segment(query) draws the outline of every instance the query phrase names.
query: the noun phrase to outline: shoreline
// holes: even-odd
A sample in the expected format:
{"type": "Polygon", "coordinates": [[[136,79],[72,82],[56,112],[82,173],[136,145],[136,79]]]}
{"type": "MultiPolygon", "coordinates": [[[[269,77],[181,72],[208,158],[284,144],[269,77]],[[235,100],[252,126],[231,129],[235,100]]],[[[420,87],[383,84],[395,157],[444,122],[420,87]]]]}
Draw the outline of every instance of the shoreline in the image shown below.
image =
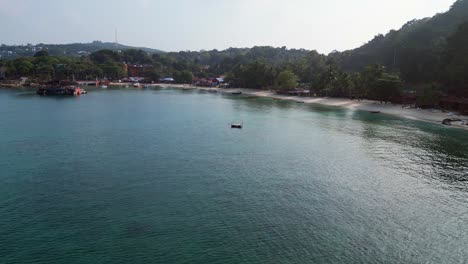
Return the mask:
{"type": "MultiPolygon", "coordinates": [[[[436,111],[435,112],[430,109],[425,109],[405,108],[401,105],[388,103],[389,104],[382,104],[377,101],[369,100],[353,100],[346,98],[313,97],[303,97],[295,96],[279,95],[272,91],[241,88],[229,88],[225,89],[201,87],[186,85],[159,84],[154,86],[159,86],[165,88],[190,89],[198,90],[205,89],[216,89],[219,93],[229,93],[241,91],[243,95],[262,97],[277,99],[303,102],[306,104],[316,104],[330,106],[341,107],[354,110],[367,111],[367,112],[380,111],[381,114],[386,114],[406,119],[426,122],[443,126],[442,121],[448,118],[456,118],[464,120],[468,120],[468,116],[459,116],[455,114],[451,116],[447,113],[436,111]]],[[[468,130],[468,126],[454,123],[450,127],[468,130]]]]}
{"type": "MultiPolygon", "coordinates": [[[[353,110],[372,112],[378,111],[381,114],[385,114],[406,119],[430,123],[442,126],[442,120],[449,118],[455,118],[468,121],[468,116],[457,115],[455,114],[451,116],[446,113],[439,111],[434,111],[431,109],[425,109],[405,108],[401,105],[395,104],[382,104],[377,101],[369,100],[352,100],[348,98],[313,97],[305,97],[280,95],[273,91],[269,90],[258,90],[246,88],[219,88],[199,87],[190,85],[172,84],[149,84],[146,86],[155,87],[200,90],[215,90],[220,93],[229,94],[240,91],[244,95],[300,102],[307,104],[315,104],[327,106],[341,107],[353,110]]],[[[468,125],[463,125],[459,122],[454,122],[450,127],[468,131],[468,125]]],[[[122,87],[130,84],[116,83],[110,83],[109,86],[122,87]]],[[[2,86],[2,88],[11,89],[15,89],[20,87],[8,87],[2,86]]]]}

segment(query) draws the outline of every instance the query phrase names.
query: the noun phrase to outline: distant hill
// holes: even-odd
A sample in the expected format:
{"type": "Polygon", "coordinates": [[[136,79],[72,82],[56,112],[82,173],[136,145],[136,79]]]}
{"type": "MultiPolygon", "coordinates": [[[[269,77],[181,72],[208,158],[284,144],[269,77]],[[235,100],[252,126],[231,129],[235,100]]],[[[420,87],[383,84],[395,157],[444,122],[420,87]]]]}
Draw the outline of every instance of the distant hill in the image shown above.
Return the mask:
{"type": "Polygon", "coordinates": [[[163,51],[155,49],[140,47],[133,47],[120,44],[105,42],[95,41],[91,43],[56,44],[18,45],[0,45],[0,59],[11,59],[19,57],[24,57],[33,56],[37,52],[43,50],[47,50],[51,56],[64,56],[77,57],[90,54],[99,50],[106,49],[115,50],[140,49],[146,52],[154,54],[159,53],[164,53],[163,51]]]}
{"type": "Polygon", "coordinates": [[[409,81],[429,80],[433,77],[438,65],[440,64],[446,48],[448,38],[453,35],[460,25],[468,21],[468,0],[459,0],[452,5],[449,11],[438,14],[430,18],[409,21],[400,30],[392,30],[385,35],[378,35],[373,39],[364,45],[356,49],[343,52],[335,52],[329,55],[335,59],[344,70],[349,72],[362,70],[368,64],[379,63],[396,72],[401,72],[403,78],[409,81]]]}

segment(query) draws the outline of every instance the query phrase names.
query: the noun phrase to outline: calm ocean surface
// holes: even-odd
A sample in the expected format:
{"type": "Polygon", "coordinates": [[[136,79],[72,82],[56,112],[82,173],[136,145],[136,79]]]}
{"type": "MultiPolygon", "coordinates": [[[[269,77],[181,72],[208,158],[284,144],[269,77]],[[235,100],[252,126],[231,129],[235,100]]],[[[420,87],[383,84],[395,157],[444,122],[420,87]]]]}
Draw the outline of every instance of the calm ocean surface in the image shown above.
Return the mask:
{"type": "Polygon", "coordinates": [[[350,110],[259,98],[227,96],[191,91],[147,89],[93,90],[87,95],[74,98],[39,97],[29,90],[0,90],[0,263],[318,263],[468,263],[468,132],[440,126],[350,110]],[[244,130],[231,130],[227,124],[238,119],[244,122],[244,130]]]}

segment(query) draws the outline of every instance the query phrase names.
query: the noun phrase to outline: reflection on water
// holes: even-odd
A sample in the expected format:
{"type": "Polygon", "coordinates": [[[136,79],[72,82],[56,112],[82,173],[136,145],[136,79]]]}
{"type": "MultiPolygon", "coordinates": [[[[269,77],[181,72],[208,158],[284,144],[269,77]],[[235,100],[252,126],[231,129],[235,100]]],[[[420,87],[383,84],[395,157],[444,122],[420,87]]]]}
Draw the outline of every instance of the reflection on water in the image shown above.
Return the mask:
{"type": "MultiPolygon", "coordinates": [[[[314,119],[315,125],[336,132],[361,138],[363,147],[365,147],[372,158],[378,159],[391,168],[402,171],[414,177],[441,180],[447,183],[453,182],[459,188],[468,188],[468,184],[461,184],[468,180],[468,135],[466,131],[423,122],[407,120],[383,114],[377,115],[366,112],[314,104],[297,105],[295,102],[286,100],[276,101],[266,98],[257,98],[257,100],[247,100],[241,97],[226,96],[228,99],[235,100],[238,104],[233,105],[234,109],[243,110],[246,106],[254,111],[262,111],[273,112],[277,109],[286,110],[291,109],[309,112],[320,119],[314,119]]],[[[300,114],[294,119],[309,123],[311,118],[300,114]]]]}
{"type": "Polygon", "coordinates": [[[399,170],[416,177],[435,179],[439,179],[457,184],[468,179],[468,152],[464,151],[468,146],[466,131],[461,131],[454,129],[443,127],[439,125],[404,120],[385,115],[379,116],[372,115],[364,112],[355,112],[354,116],[354,120],[361,121],[362,126],[357,130],[365,141],[363,145],[368,149],[370,154],[376,158],[382,159],[385,164],[399,170]]]}
{"type": "Polygon", "coordinates": [[[0,91],[0,228],[0,263],[302,263],[466,263],[468,236],[468,198],[467,163],[468,132],[435,125],[334,107],[296,103],[292,101],[204,93],[190,90],[113,88],[107,89],[91,89],[88,95],[77,98],[62,99],[25,95],[28,91],[0,91]],[[234,120],[244,121],[244,130],[232,130],[228,123],[234,120]]]}

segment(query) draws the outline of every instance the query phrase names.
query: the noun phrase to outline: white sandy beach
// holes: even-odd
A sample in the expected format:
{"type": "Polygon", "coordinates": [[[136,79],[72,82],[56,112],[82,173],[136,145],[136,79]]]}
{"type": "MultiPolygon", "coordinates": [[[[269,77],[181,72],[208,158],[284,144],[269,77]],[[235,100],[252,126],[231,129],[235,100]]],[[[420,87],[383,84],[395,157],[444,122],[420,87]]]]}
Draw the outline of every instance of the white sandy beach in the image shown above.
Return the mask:
{"type": "MultiPolygon", "coordinates": [[[[455,118],[464,120],[468,120],[468,116],[463,116],[453,115],[451,116],[447,113],[425,109],[403,108],[402,105],[388,104],[382,104],[376,101],[368,100],[351,100],[347,98],[333,98],[311,97],[303,97],[280,95],[277,94],[273,91],[258,90],[241,88],[243,89],[216,89],[222,93],[231,93],[235,91],[240,91],[245,95],[274,98],[284,100],[302,101],[305,103],[312,103],[324,105],[333,106],[365,111],[379,111],[384,114],[387,114],[403,118],[428,122],[441,125],[442,120],[449,118],[455,118]]],[[[198,87],[185,85],[159,84],[153,86],[160,86],[165,88],[169,88],[202,89],[213,89],[215,88],[198,87]]],[[[463,129],[468,130],[468,126],[454,122],[453,127],[461,128],[463,129]]]]}

